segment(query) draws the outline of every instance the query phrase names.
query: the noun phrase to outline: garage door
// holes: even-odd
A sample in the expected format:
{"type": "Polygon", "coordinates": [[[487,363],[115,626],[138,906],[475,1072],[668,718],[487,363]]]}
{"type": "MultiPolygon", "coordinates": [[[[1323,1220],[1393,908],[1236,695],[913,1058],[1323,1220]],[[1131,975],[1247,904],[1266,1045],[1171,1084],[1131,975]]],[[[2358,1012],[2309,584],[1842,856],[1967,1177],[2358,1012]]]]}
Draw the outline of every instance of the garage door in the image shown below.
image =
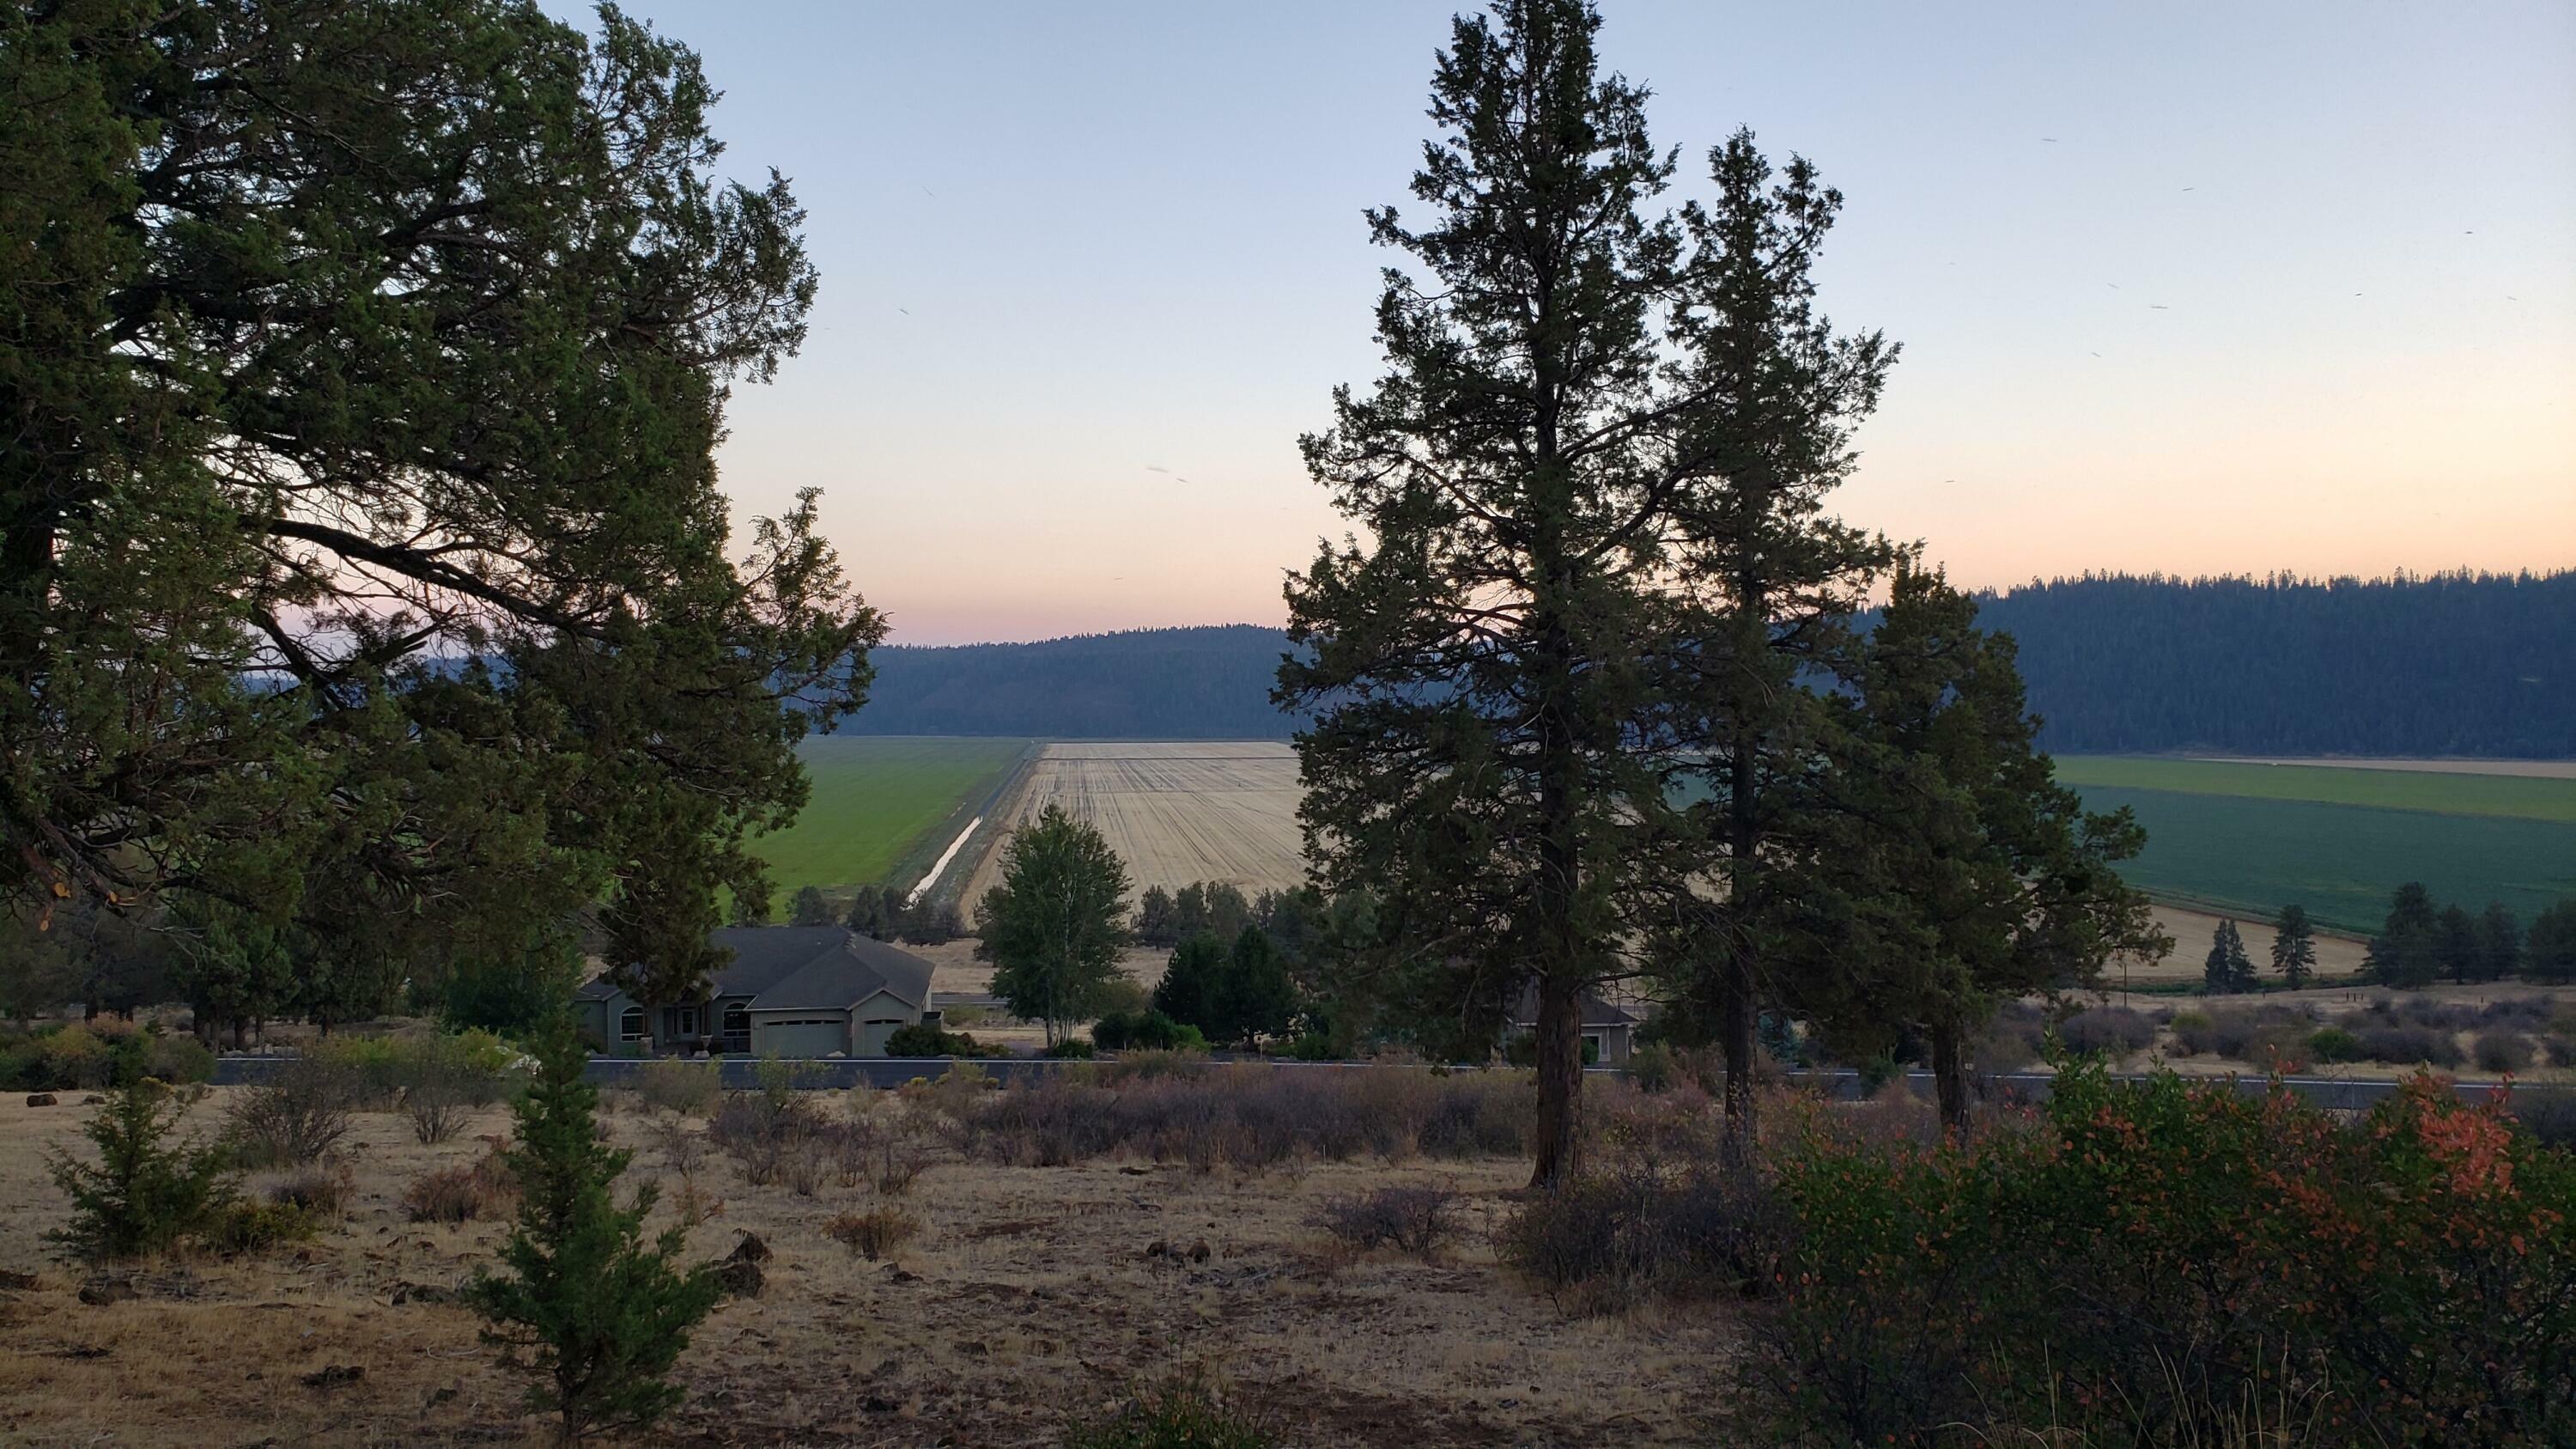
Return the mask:
{"type": "Polygon", "coordinates": [[[906,1023],[893,1019],[877,1019],[863,1022],[858,1031],[858,1047],[854,1055],[876,1057],[886,1056],[887,1037],[906,1023]]]}
{"type": "Polygon", "coordinates": [[[846,1019],[802,1019],[762,1022],[755,1032],[754,1050],[790,1058],[819,1058],[835,1053],[846,1053],[849,1047],[846,1019]]]}

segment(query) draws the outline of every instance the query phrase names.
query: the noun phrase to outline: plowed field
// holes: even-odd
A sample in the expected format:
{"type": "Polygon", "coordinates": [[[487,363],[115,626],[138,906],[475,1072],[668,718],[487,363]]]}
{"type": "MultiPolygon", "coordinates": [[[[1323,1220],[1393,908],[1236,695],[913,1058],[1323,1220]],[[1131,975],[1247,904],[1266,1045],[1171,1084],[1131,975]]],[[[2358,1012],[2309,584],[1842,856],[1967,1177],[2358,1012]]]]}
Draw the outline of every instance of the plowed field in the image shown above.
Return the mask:
{"type": "Polygon", "coordinates": [[[1193,742],[1152,744],[1062,743],[1049,745],[1031,768],[967,890],[966,901],[976,901],[998,878],[1001,841],[1052,803],[1099,829],[1127,865],[1135,893],[1157,884],[1171,890],[1201,880],[1229,882],[1251,893],[1303,883],[1302,843],[1295,815],[1299,793],[1295,755],[1279,742],[1193,742]]]}

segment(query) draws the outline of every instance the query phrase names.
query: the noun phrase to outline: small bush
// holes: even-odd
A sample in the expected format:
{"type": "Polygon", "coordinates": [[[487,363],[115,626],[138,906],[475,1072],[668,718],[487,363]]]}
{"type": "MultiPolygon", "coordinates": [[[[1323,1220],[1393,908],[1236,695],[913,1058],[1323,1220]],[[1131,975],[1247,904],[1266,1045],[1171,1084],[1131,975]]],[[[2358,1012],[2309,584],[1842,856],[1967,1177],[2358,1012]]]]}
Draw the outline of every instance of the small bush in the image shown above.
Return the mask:
{"type": "Polygon", "coordinates": [[[1069,1427],[1062,1441],[1066,1449],[1268,1449],[1275,1441],[1267,1432],[1249,1420],[1230,1414],[1200,1382],[1188,1381],[1141,1393],[1113,1417],[1069,1427]]]}
{"type": "Polygon", "coordinates": [[[2457,1042],[2448,1031],[2420,1026],[2373,1026],[2356,1033],[2365,1059],[2398,1065],[2428,1065],[2447,1068],[2459,1066],[2463,1058],[2457,1042]]]}
{"type": "Polygon", "coordinates": [[[672,1059],[655,1059],[642,1064],[631,1079],[639,1101],[649,1110],[665,1111],[685,1116],[699,1116],[711,1113],[722,1096],[720,1064],[715,1062],[693,1063],[672,1059]]]}
{"type": "Polygon", "coordinates": [[[319,1226],[319,1220],[302,1208],[289,1203],[234,1201],[212,1215],[200,1238],[206,1248],[222,1256],[242,1256],[264,1252],[286,1244],[312,1238],[319,1226]]]}
{"type": "Polygon", "coordinates": [[[84,1132],[99,1152],[95,1165],[56,1151],[48,1168],[55,1185],[71,1199],[71,1222],[48,1236],[76,1260],[99,1262],[160,1253],[207,1229],[234,1202],[230,1157],[222,1145],[172,1139],[187,1104],[160,1084],[138,1080],[111,1089],[101,1110],[85,1125],[84,1132]]]}
{"type": "Polygon", "coordinates": [[[331,1168],[307,1167],[268,1185],[265,1196],[271,1204],[298,1209],[318,1220],[335,1220],[342,1217],[355,1188],[352,1176],[345,1167],[331,1168]]]}
{"type": "Polygon", "coordinates": [[[1459,1226],[1455,1210],[1460,1196],[1455,1190],[1426,1186],[1395,1186],[1356,1196],[1337,1197],[1326,1201],[1309,1222],[1346,1245],[1365,1251],[1390,1246],[1418,1257],[1429,1258],[1454,1236],[1459,1226]]]}
{"type": "Polygon", "coordinates": [[[2125,1007],[2097,1006],[2071,1016],[2060,1024],[2058,1036],[2066,1050],[2081,1055],[2100,1053],[2118,1059],[2143,1050],[2156,1040],[2156,1021],[2145,1013],[2125,1007]]]}
{"type": "Polygon", "coordinates": [[[215,1055],[191,1035],[156,1032],[149,1033],[143,1071],[153,1079],[172,1085],[185,1085],[206,1082],[213,1076],[215,1055]]]}
{"type": "Polygon", "coordinates": [[[39,1081],[30,1084],[30,1090],[94,1090],[109,1085],[113,1072],[113,1054],[108,1042],[83,1026],[69,1026],[38,1039],[39,1081]]]}
{"type": "Polygon", "coordinates": [[[1048,1059],[1089,1060],[1096,1056],[1094,1044],[1088,1039],[1069,1037],[1045,1048],[1042,1055],[1048,1059]]]}
{"type": "Polygon", "coordinates": [[[824,1225],[824,1233],[870,1262],[888,1256],[920,1232],[922,1224],[917,1218],[897,1208],[879,1207],[863,1213],[845,1213],[838,1215],[824,1225]]]}
{"type": "Polygon", "coordinates": [[[409,1220],[452,1224],[498,1218],[519,1201],[519,1185],[497,1149],[471,1164],[437,1169],[416,1178],[404,1191],[401,1203],[409,1220]]]}
{"type": "Polygon", "coordinates": [[[2307,1044],[2313,1059],[2320,1063],[2348,1063],[2363,1060],[2366,1054],[2363,1044],[2353,1033],[2340,1027],[2328,1026],[2318,1029],[2309,1036],[2307,1044]]]}
{"type": "Polygon", "coordinates": [[[2509,1073],[2527,1071],[2533,1063],[2533,1051],[2527,1039],[2519,1031],[2483,1031],[2473,1041],[2473,1057],[2478,1069],[2490,1073],[2509,1073]]]}
{"type": "Polygon", "coordinates": [[[2556,1087],[2530,1088],[2517,1087],[2510,1100],[2510,1111],[2520,1124],[2543,1146],[2576,1150],[2576,1088],[2556,1087]]]}
{"type": "Polygon", "coordinates": [[[348,1132],[353,1095],[358,1089],[349,1071],[332,1062],[307,1056],[289,1063],[264,1084],[247,1089],[235,1100],[227,1131],[242,1164],[252,1167],[296,1166],[316,1162],[329,1153],[348,1132]]]}
{"type": "Polygon", "coordinates": [[[885,1046],[886,1056],[906,1058],[930,1058],[941,1057],[972,1058],[984,1055],[984,1050],[970,1034],[947,1032],[934,1024],[914,1023],[900,1027],[888,1034],[885,1046]]]}

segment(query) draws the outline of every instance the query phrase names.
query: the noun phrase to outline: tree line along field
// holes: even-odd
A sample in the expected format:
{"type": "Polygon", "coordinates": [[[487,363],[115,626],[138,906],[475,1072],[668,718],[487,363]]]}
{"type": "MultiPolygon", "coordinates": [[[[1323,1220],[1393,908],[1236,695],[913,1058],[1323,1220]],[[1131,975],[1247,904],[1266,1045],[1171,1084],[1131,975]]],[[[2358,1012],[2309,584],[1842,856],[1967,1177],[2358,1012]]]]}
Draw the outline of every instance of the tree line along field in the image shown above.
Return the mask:
{"type": "Polygon", "coordinates": [[[799,751],[813,784],[811,797],[792,827],[760,838],[753,845],[782,894],[806,885],[840,888],[884,882],[900,871],[916,874],[927,866],[1030,752],[1032,743],[1023,739],[828,736],[806,740],[799,751]]]}
{"type": "Polygon", "coordinates": [[[2137,757],[2060,756],[2056,775],[2097,811],[2129,806],[2148,831],[2146,850],[2122,869],[2127,879],[2160,898],[2222,912],[2269,916],[2287,904],[2301,904],[2325,927],[2362,934],[2378,929],[2397,885],[2420,880],[2438,901],[2476,908],[2499,901],[2525,922],[2558,900],[2576,896],[2576,780],[2396,768],[2368,769],[2137,757]]]}

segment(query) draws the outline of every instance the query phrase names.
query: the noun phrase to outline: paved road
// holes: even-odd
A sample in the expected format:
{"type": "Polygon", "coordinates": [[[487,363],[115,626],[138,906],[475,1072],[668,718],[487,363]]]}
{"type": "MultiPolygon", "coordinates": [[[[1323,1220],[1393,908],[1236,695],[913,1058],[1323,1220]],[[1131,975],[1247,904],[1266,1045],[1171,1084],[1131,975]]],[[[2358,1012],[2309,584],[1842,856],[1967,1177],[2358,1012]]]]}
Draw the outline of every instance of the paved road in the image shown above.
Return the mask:
{"type": "MultiPolygon", "coordinates": [[[[797,1063],[804,1084],[819,1088],[845,1088],[862,1081],[882,1090],[944,1075],[954,1063],[946,1058],[816,1059],[797,1063]]],[[[2284,1079],[2289,1087],[2326,1108],[2362,1110],[2394,1094],[2398,1084],[2392,1080],[2305,1076],[2284,1079]]],[[[213,1081],[220,1086],[260,1082],[291,1059],[282,1057],[227,1056],[218,1059],[213,1081]]],[[[1005,1083],[1028,1081],[1075,1064],[1045,1059],[1008,1058],[979,1060],[974,1065],[1005,1083]]],[[[2043,1073],[2020,1073],[1980,1079],[1988,1091],[2035,1102],[2047,1097],[2052,1079],[2043,1073]]],[[[1860,1095],[1859,1075],[1847,1069],[1789,1073],[1791,1081],[1818,1086],[1837,1098],[1854,1099],[1860,1095]]],[[[585,1075],[602,1086],[623,1083],[645,1064],[642,1058],[593,1058],[585,1075]]],[[[1269,1062],[1278,1071],[1422,1071],[1428,1068],[1367,1062],[1269,1062]]],[[[721,1058],[720,1071],[725,1086],[743,1088],[755,1086],[758,1062],[748,1057],[721,1058]]],[[[2482,1101],[2502,1086],[2494,1081],[2459,1081],[2453,1089],[2466,1100],[2482,1101]]],[[[1928,1098],[1934,1090],[1930,1072],[1913,1072],[1908,1078],[1917,1094],[1928,1098]]],[[[2238,1078],[2239,1091],[2257,1095],[2268,1088],[2263,1078],[2238,1078]]],[[[1594,1067],[1588,1074],[1606,1078],[1626,1075],[1620,1068],[1594,1067]]]]}

